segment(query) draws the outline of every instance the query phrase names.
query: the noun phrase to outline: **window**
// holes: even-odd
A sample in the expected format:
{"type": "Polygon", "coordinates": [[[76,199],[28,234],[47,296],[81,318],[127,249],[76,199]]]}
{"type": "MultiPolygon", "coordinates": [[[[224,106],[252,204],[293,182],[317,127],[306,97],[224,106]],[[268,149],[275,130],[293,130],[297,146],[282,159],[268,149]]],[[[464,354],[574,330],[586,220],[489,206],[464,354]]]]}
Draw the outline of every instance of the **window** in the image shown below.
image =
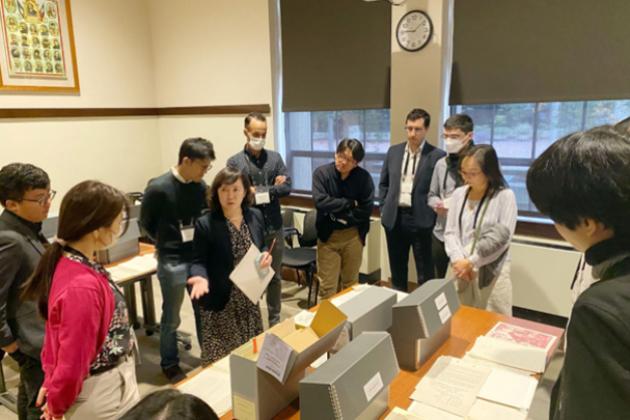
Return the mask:
{"type": "Polygon", "coordinates": [[[333,161],[337,143],[344,137],[356,138],[362,142],[365,149],[366,155],[360,166],[368,170],[377,186],[379,181],[382,164],[386,153],[390,145],[390,109],[370,109],[364,110],[302,112],[288,112],[284,114],[285,158],[289,172],[292,178],[294,192],[303,193],[311,193],[312,173],[318,167],[333,161]]]}
{"type": "Polygon", "coordinates": [[[535,216],[539,214],[529,198],[526,188],[526,174],[531,163],[537,157],[550,145],[561,137],[575,131],[583,130],[604,124],[614,124],[630,115],[630,100],[599,100],[597,101],[553,102],[481,105],[457,105],[451,107],[452,113],[466,113],[472,117],[475,125],[474,136],[476,143],[490,144],[494,146],[500,159],[504,175],[516,195],[520,216],[535,216]]]}

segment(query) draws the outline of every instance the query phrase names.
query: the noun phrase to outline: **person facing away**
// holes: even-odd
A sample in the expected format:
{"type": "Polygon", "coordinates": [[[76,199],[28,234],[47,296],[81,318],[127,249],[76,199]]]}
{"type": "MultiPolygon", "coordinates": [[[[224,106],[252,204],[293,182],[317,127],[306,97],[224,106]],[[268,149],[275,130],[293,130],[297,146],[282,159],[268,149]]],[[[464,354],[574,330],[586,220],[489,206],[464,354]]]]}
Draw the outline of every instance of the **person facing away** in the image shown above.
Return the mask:
{"type": "Polygon", "coordinates": [[[502,174],[495,149],[489,145],[477,145],[468,149],[461,159],[461,174],[466,184],[453,192],[444,235],[446,252],[450,260],[450,271],[446,277],[456,277],[459,297],[462,304],[476,307],[508,315],[512,314],[512,285],[510,277],[511,258],[509,249],[512,236],[516,227],[517,215],[517,205],[514,192],[509,188],[502,174]]]}
{"type": "Polygon", "coordinates": [[[444,231],[449,208],[450,198],[455,189],[463,185],[464,181],[459,171],[459,164],[461,157],[470,147],[474,146],[473,137],[474,124],[470,116],[466,114],[455,114],[448,118],[443,125],[444,132],[443,137],[447,155],[437,162],[432,175],[428,199],[428,204],[435,212],[437,216],[432,238],[432,255],[436,278],[444,278],[448,267],[449,261],[444,244],[444,231]]]}
{"type": "Polygon", "coordinates": [[[166,420],[170,419],[177,420],[218,420],[218,417],[211,407],[199,398],[193,395],[182,393],[175,389],[162,389],[154,392],[146,396],[135,406],[119,419],[122,420],[166,420]]]}
{"type": "Polygon", "coordinates": [[[97,181],[84,181],[71,188],[63,198],[60,209],[57,239],[44,253],[33,275],[28,281],[23,292],[23,298],[37,300],[40,315],[46,320],[45,337],[41,357],[45,379],[38,395],[37,404],[43,407],[43,419],[116,419],[139,400],[135,371],[134,352],[136,341],[122,290],[114,283],[109,274],[95,259],[95,253],[113,245],[127,227],[128,203],[124,194],[115,188],[97,181]]]}
{"type": "Polygon", "coordinates": [[[566,332],[567,344],[563,367],[551,394],[550,415],[551,420],[612,419],[626,419],[630,410],[630,227],[627,220],[630,210],[630,140],[610,126],[602,126],[587,131],[570,134],[556,141],[533,162],[527,174],[527,188],[531,199],[541,213],[550,217],[560,235],[579,251],[584,252],[586,263],[592,267],[593,283],[576,298],[566,332]]]}
{"type": "Polygon", "coordinates": [[[280,321],[281,303],[281,277],[284,242],[280,198],[289,195],[291,191],[291,178],[280,154],[276,152],[265,148],[265,144],[267,132],[267,123],[264,114],[253,112],[245,117],[243,132],[247,141],[243,150],[228,159],[227,166],[235,167],[246,175],[252,183],[251,189],[254,194],[254,206],[263,213],[265,225],[265,246],[270,247],[274,243],[272,252],[274,276],[267,287],[266,295],[269,326],[273,326],[280,321]]]}
{"type": "Polygon", "coordinates": [[[243,258],[253,244],[262,252],[259,263],[260,270],[268,269],[272,262],[272,257],[266,250],[264,243],[264,222],[262,214],[258,209],[250,207],[253,196],[248,177],[234,168],[228,167],[221,170],[214,179],[211,188],[210,211],[197,220],[195,226],[193,249],[193,261],[188,282],[192,289],[191,298],[198,299],[201,323],[201,357],[204,365],[210,364],[226,356],[233,350],[263,332],[261,313],[259,304],[251,301],[230,279],[230,274],[243,258]]]}
{"type": "Polygon", "coordinates": [[[374,200],[374,183],[368,171],[358,165],[366,155],[360,141],[346,138],[340,141],[337,147],[334,162],[318,167],[313,173],[312,192],[316,210],[317,248],[317,275],[320,281],[319,295],[323,298],[329,298],[341,288],[347,288],[358,281],[363,249],[368,231],[374,200]]]}
{"type": "Polygon", "coordinates": [[[381,222],[385,230],[391,275],[393,288],[407,292],[409,249],[413,251],[416,268],[418,285],[434,277],[431,245],[432,233],[436,218],[435,213],[428,204],[428,195],[432,176],[437,161],[446,154],[428,142],[425,137],[431,121],[429,113],[422,109],[412,109],[405,118],[405,126],[407,141],[390,147],[383,163],[379,185],[379,201],[381,208],[381,222]]]}
{"type": "MultiPolygon", "coordinates": [[[[206,185],[203,179],[216,157],[212,143],[202,138],[189,138],[182,143],[179,152],[178,163],[162,175],[149,181],[141,205],[140,224],[156,245],[158,262],[157,273],[163,299],[160,326],[160,364],[163,374],[173,383],[182,380],[185,376],[179,365],[177,330],[181,322],[180,314],[186,289],[187,275],[192,258],[192,242],[195,222],[207,206],[205,196],[206,185]]],[[[200,336],[199,310],[193,300],[193,306],[198,339],[200,336]]]]}
{"type": "Polygon", "coordinates": [[[50,179],[46,172],[32,164],[12,163],[0,168],[0,203],[4,209],[0,217],[0,348],[18,363],[20,380],[18,387],[17,412],[19,420],[38,420],[42,412],[35,404],[38,392],[44,378],[40,357],[44,335],[44,320],[38,315],[36,302],[32,300],[20,301],[19,296],[21,288],[34,271],[48,243],[41,231],[42,223],[47,217],[55,191],[50,189],[50,179]]]}

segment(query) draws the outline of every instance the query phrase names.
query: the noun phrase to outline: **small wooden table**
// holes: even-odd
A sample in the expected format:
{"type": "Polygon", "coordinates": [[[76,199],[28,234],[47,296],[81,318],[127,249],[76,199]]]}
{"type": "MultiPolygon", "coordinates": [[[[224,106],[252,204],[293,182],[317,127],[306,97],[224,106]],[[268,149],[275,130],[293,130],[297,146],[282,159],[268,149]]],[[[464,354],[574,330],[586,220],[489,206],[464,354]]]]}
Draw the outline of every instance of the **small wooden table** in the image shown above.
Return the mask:
{"type": "MultiPolygon", "coordinates": [[[[152,269],[145,272],[139,273],[116,283],[123,288],[129,314],[130,320],[135,329],[140,327],[137,314],[136,299],[135,283],[140,283],[141,297],[142,307],[144,319],[144,327],[146,335],[150,336],[156,331],[157,327],[155,312],[155,306],[152,282],[152,275],[156,273],[156,269],[152,269]]],[[[138,254],[105,266],[106,269],[115,267],[128,261],[138,256],[142,256],[155,253],[155,246],[140,242],[140,250],[138,254]]]]}

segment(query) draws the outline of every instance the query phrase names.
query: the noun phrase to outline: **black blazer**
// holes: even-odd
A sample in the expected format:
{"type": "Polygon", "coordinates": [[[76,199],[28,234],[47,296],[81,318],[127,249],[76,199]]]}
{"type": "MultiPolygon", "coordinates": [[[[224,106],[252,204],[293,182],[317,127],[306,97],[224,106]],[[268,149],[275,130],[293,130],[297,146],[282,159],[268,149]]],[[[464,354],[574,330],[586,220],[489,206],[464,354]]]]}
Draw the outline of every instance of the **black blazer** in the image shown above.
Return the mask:
{"type": "MultiPolygon", "coordinates": [[[[407,142],[390,146],[383,164],[379,185],[379,201],[381,208],[381,223],[388,231],[394,228],[397,216],[402,170],[402,163],[407,142]]],[[[413,218],[418,228],[430,228],[434,226],[436,214],[427,204],[427,197],[434,168],[438,160],[446,155],[444,151],[437,148],[425,141],[421,154],[421,159],[414,178],[412,193],[412,204],[413,218]]]]}
{"type": "MultiPolygon", "coordinates": [[[[209,280],[209,293],[200,298],[199,302],[204,308],[215,311],[222,311],[228,302],[233,282],[228,278],[235,266],[230,237],[227,225],[228,221],[221,212],[211,211],[200,217],[196,222],[193,243],[193,261],[190,268],[189,276],[200,276],[209,280]]],[[[264,221],[261,211],[252,207],[244,211],[243,217],[248,226],[252,241],[260,250],[264,250],[264,221]]]]}
{"type": "Polygon", "coordinates": [[[22,353],[39,360],[44,336],[44,321],[38,313],[36,301],[23,301],[19,300],[20,289],[24,282],[31,276],[45,251],[43,240],[20,219],[10,212],[5,210],[0,216],[0,346],[6,346],[17,339],[22,353]]]}

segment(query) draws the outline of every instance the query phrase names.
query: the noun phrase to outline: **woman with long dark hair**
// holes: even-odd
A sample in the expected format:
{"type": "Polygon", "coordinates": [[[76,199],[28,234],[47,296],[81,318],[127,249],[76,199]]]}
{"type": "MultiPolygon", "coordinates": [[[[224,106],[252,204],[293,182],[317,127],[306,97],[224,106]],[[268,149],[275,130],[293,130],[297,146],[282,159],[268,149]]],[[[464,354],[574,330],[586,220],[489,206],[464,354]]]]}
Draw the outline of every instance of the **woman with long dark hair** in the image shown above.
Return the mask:
{"type": "MultiPolygon", "coordinates": [[[[220,359],[242,344],[263,331],[262,321],[259,304],[252,303],[240,289],[232,283],[229,277],[234,268],[241,260],[252,244],[264,251],[264,222],[262,214],[258,209],[250,208],[252,197],[249,179],[237,169],[226,167],[218,173],[211,186],[210,211],[196,221],[193,245],[194,253],[191,275],[187,283],[192,287],[191,298],[199,298],[201,325],[201,356],[203,364],[208,364],[220,359]]],[[[268,268],[273,260],[268,252],[264,252],[260,261],[260,268],[268,268]]]]}
{"type": "Polygon", "coordinates": [[[110,247],[124,230],[128,204],[123,193],[112,187],[97,181],[84,181],[70,189],[61,202],[57,239],[42,257],[36,270],[25,286],[23,297],[37,300],[40,313],[46,320],[44,344],[41,356],[45,379],[38,397],[38,404],[47,403],[43,408],[45,419],[113,419],[119,417],[139,400],[133,353],[135,340],[122,291],[116,286],[105,269],[94,260],[95,252],[110,247]]]}
{"type": "Polygon", "coordinates": [[[515,229],[517,217],[517,207],[515,195],[508,187],[502,174],[495,149],[488,145],[476,145],[467,150],[461,158],[460,171],[466,184],[454,191],[448,213],[445,234],[445,250],[450,259],[450,271],[456,280],[461,303],[509,315],[512,310],[512,287],[510,277],[510,261],[509,246],[515,229]]]}

